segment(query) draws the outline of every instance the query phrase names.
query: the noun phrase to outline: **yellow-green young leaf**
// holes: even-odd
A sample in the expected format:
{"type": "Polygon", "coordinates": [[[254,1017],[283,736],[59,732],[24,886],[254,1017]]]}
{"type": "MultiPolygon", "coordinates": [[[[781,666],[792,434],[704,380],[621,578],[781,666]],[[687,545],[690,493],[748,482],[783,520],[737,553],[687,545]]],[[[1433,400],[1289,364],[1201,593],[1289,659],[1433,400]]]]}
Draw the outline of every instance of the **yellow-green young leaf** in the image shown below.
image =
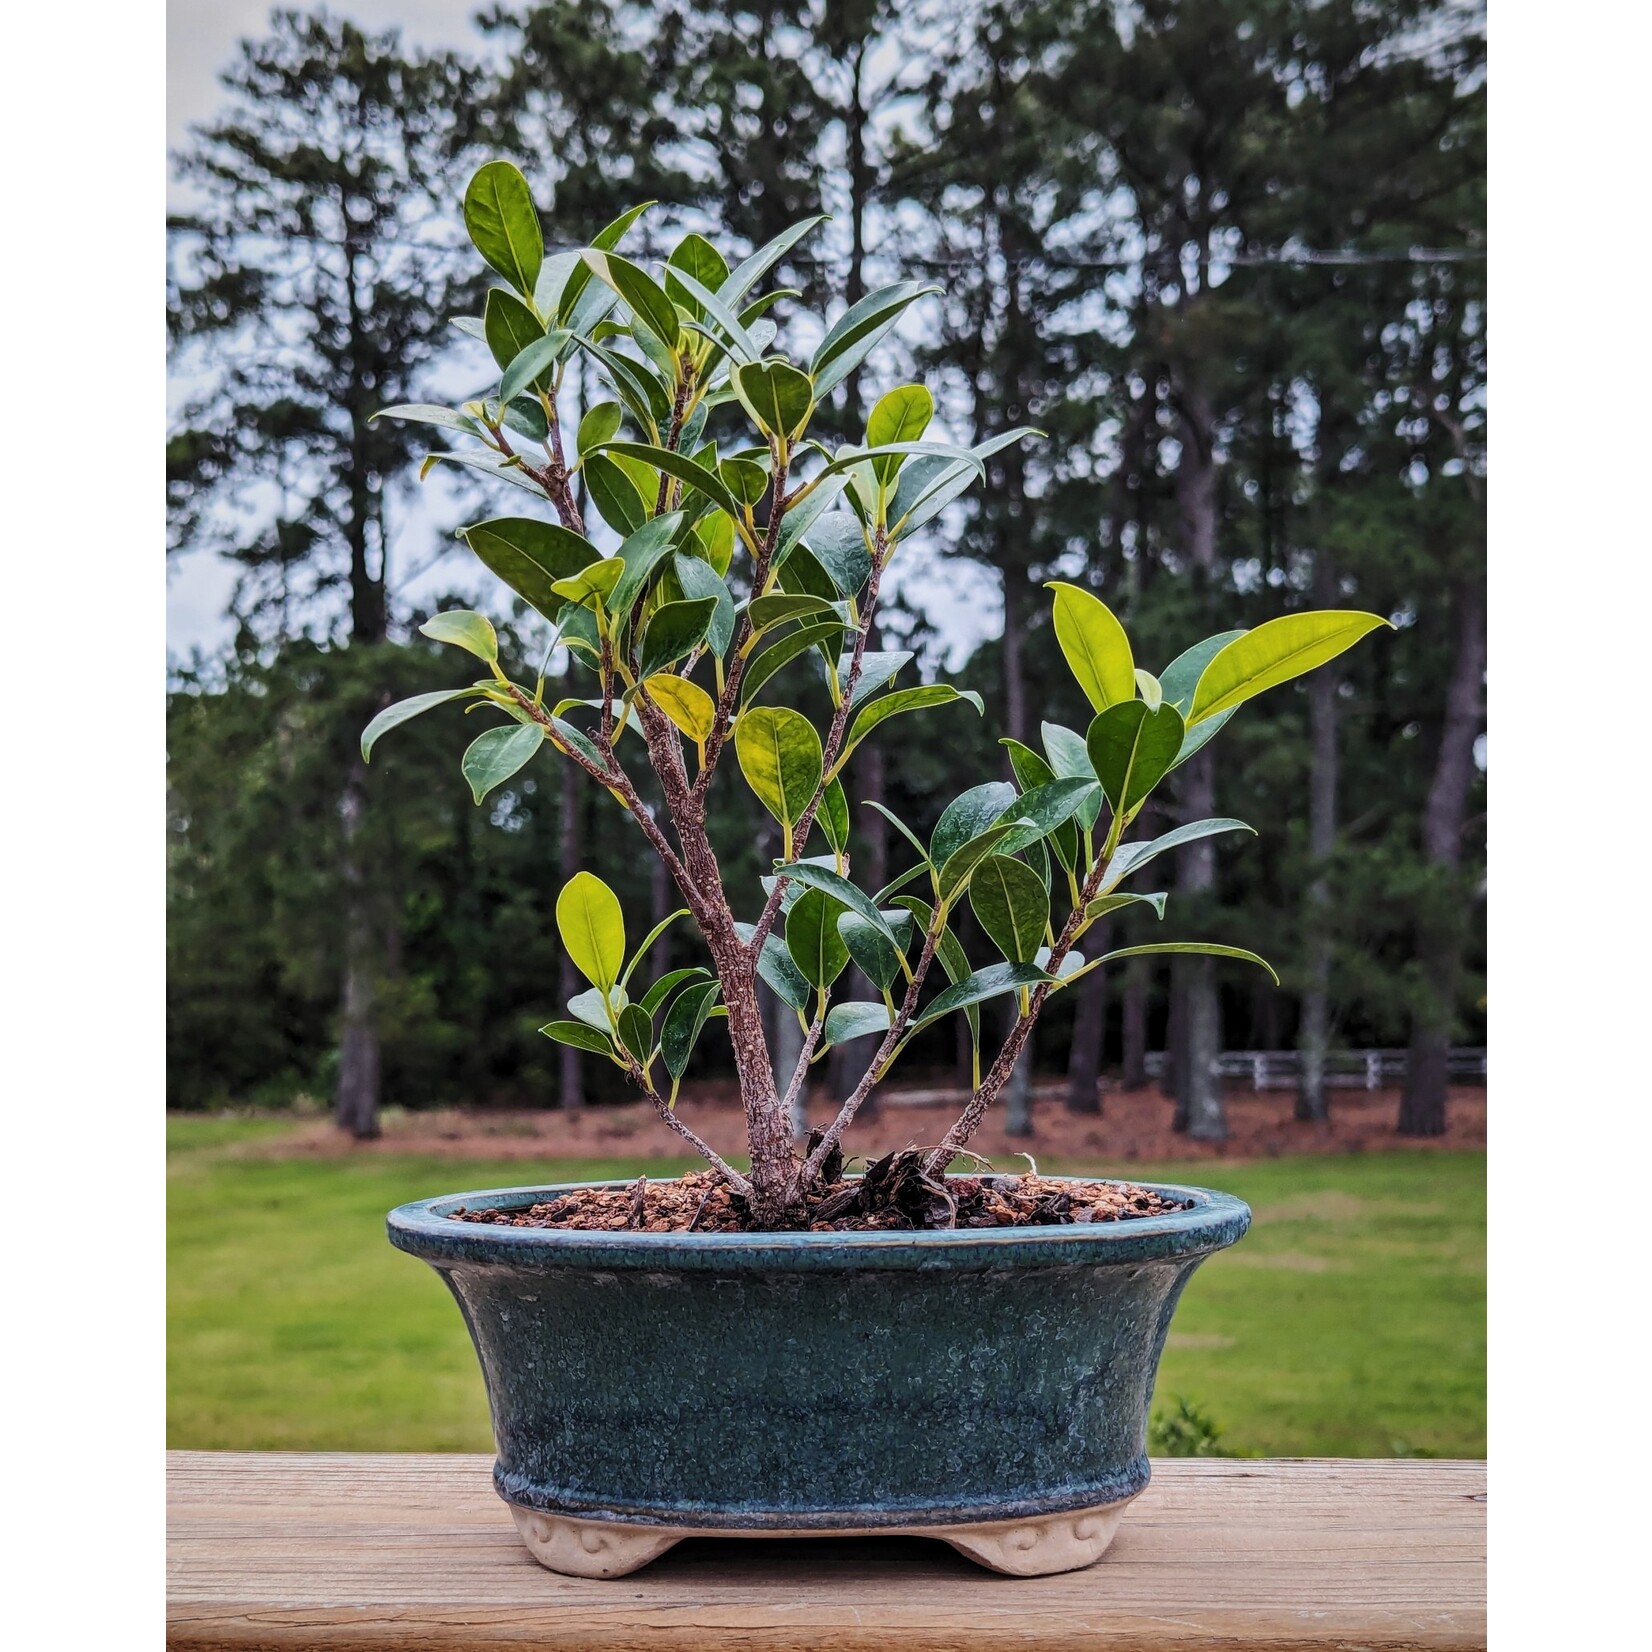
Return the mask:
{"type": "Polygon", "coordinates": [[[737,368],[734,377],[734,385],[740,401],[764,433],[788,441],[798,434],[806,423],[814,403],[814,388],[808,376],[785,362],[771,360],[737,368]]]}
{"type": "Polygon", "coordinates": [[[719,576],[726,576],[732,561],[735,527],[730,517],[721,513],[715,513],[702,518],[694,527],[705,559],[719,576]]]}
{"type": "MultiPolygon", "coordinates": [[[[933,398],[928,389],[919,385],[905,385],[887,392],[875,405],[867,422],[866,445],[870,448],[916,441],[921,438],[933,415],[933,398]]],[[[900,470],[904,460],[904,455],[886,455],[871,462],[879,482],[887,486],[900,470]]]]}
{"type": "Polygon", "coordinates": [[[498,658],[497,636],[491,623],[484,615],[466,610],[451,610],[434,615],[420,627],[421,632],[432,639],[460,647],[492,665],[498,658]]]}
{"type": "Polygon", "coordinates": [[[1260,693],[1303,674],[1331,660],[1373,630],[1391,623],[1377,615],[1356,611],[1325,610],[1282,616],[1249,630],[1216,653],[1199,678],[1187,721],[1192,726],[1237,706],[1260,693]]]}
{"type": "Polygon", "coordinates": [[[543,260],[543,237],[529,187],[522,173],[510,162],[496,161],[484,165],[472,178],[464,198],[464,216],[468,234],[486,262],[526,297],[532,294],[543,260]]]}
{"type": "Polygon", "coordinates": [[[626,565],[620,557],[611,557],[592,564],[569,578],[557,580],[552,588],[557,597],[587,606],[599,606],[607,601],[625,570],[626,565]]]}
{"type": "Polygon", "coordinates": [[[822,747],[817,731],[802,714],[790,709],[755,706],[741,714],[735,728],[736,753],[743,775],[761,802],[789,833],[813,796],[822,776],[822,747]]]}
{"type": "Polygon", "coordinates": [[[1136,668],[1134,674],[1138,691],[1142,700],[1150,711],[1156,711],[1162,703],[1164,698],[1162,686],[1155,676],[1141,668],[1136,668]]]}
{"type": "Polygon", "coordinates": [[[623,915],[617,897],[605,883],[591,873],[581,871],[564,886],[556,902],[556,926],[570,958],[583,975],[605,994],[616,984],[625,960],[625,936],[623,915]]]}
{"type": "Polygon", "coordinates": [[[645,691],[679,730],[699,744],[709,738],[715,717],[715,703],[706,691],[687,678],[664,675],[648,679],[645,691]]]}
{"type": "Polygon", "coordinates": [[[969,887],[969,901],[986,934],[1010,963],[1033,962],[1042,943],[1050,914],[1049,894],[1037,873],[1024,863],[1001,854],[988,854],[974,870],[969,887]]]}
{"type": "Polygon", "coordinates": [[[1057,640],[1071,670],[1096,712],[1135,698],[1136,686],[1131,647],[1122,625],[1103,602],[1093,594],[1069,583],[1055,582],[1050,586],[1055,592],[1053,616],[1057,640]]]}
{"type": "Polygon", "coordinates": [[[472,787],[474,801],[479,805],[491,790],[513,776],[535,755],[544,739],[544,729],[536,721],[488,729],[470,744],[461,761],[461,772],[472,787]]]}

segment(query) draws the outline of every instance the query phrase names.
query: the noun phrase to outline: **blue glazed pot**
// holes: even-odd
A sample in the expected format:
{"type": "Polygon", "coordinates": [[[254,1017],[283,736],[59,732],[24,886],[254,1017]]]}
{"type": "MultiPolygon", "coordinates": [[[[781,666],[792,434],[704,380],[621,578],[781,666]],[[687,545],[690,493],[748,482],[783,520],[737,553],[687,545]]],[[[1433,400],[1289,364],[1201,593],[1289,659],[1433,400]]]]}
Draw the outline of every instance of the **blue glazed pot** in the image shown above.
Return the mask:
{"type": "Polygon", "coordinates": [[[1105,1550],[1124,1505],[1148,1483],[1147,1418],[1158,1362],[1179,1295],[1197,1264],[1247,1231],[1249,1207],[1222,1192],[1160,1184],[1156,1191],[1192,1205],[1169,1215],[1085,1225],[907,1233],[686,1234],[510,1228],[452,1221],[452,1210],[528,1208],[579,1184],[464,1193],[405,1205],[388,1215],[390,1242],[434,1266],[456,1297],[483,1366],[498,1451],[495,1482],[535,1555],[553,1569],[595,1577],[631,1571],[686,1535],[900,1532],[939,1536],[994,1569],[1028,1575],[1087,1565],[1105,1550]]]}

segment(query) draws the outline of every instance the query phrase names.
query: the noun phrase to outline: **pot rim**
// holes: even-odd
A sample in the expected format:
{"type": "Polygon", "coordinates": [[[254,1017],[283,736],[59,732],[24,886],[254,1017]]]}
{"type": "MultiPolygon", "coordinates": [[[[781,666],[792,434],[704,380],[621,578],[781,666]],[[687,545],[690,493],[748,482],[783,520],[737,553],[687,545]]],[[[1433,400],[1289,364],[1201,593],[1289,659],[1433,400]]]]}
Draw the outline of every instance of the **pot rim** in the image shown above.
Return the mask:
{"type": "MultiPolygon", "coordinates": [[[[1218,1190],[1174,1183],[1131,1183],[1190,1203],[1190,1208],[1154,1216],[1085,1224],[982,1229],[850,1232],[708,1233],[519,1228],[452,1221],[455,1208],[519,1208],[580,1188],[626,1188],[632,1180],[590,1180],[460,1192],[405,1203],[387,1213],[387,1234],[391,1244],[436,1266],[576,1267],[733,1272],[1028,1266],[1116,1265],[1205,1255],[1235,1243],[1250,1226],[1251,1212],[1246,1202],[1218,1190]]],[[[1076,1183],[1125,1180],[1119,1177],[1063,1176],[1045,1180],[1076,1183]]]]}

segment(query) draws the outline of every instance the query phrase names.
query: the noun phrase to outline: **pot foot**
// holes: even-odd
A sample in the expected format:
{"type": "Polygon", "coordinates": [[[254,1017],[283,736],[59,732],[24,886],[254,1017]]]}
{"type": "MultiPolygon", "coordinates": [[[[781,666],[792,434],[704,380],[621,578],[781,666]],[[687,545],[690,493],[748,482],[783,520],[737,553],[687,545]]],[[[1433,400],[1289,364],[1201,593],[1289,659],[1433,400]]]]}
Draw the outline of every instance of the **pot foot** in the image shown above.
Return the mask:
{"type": "Polygon", "coordinates": [[[749,1538],[915,1536],[940,1539],[973,1562],[1002,1575],[1025,1577],[1053,1575],[1093,1565],[1107,1552],[1130,1497],[1108,1505],[1027,1519],[966,1525],[912,1526],[894,1528],[747,1530],[657,1526],[582,1519],[509,1505],[517,1527],[534,1559],[558,1574],[589,1578],[618,1578],[638,1570],[687,1537],[749,1538]]]}
{"type": "Polygon", "coordinates": [[[588,1578],[616,1578],[634,1572],[674,1546],[687,1533],[678,1529],[617,1524],[545,1513],[510,1504],[511,1512],[518,1530],[533,1557],[544,1567],[560,1574],[588,1578]]]}

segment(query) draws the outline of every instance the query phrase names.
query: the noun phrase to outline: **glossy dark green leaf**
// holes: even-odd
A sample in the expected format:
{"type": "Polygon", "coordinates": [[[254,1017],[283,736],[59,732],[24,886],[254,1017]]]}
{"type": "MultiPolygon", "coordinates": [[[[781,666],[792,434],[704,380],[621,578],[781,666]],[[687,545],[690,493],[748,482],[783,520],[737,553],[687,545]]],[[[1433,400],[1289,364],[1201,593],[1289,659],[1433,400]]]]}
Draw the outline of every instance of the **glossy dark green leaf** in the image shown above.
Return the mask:
{"type": "Polygon", "coordinates": [[[360,742],[363,761],[369,760],[373,748],[379,738],[391,729],[441,704],[474,696],[482,691],[473,685],[461,688],[425,693],[407,698],[380,711],[363,730],[360,742]]]}
{"type": "Polygon", "coordinates": [[[756,505],[768,490],[770,478],[763,467],[747,459],[731,458],[719,463],[718,474],[732,495],[744,506],[756,505]]]}
{"type": "Polygon", "coordinates": [[[585,538],[559,525],[535,519],[495,518],[460,530],[470,548],[485,565],[545,617],[555,622],[565,600],[552,589],[556,581],[570,578],[602,557],[585,538]]]}
{"type": "Polygon", "coordinates": [[[594,341],[581,338],[578,345],[599,362],[610,384],[645,433],[657,440],[661,428],[668,423],[671,412],[671,399],[652,368],[608,349],[594,341]]]}
{"type": "Polygon", "coordinates": [[[801,618],[831,617],[841,623],[841,618],[830,602],[815,596],[792,594],[773,594],[753,599],[748,606],[747,612],[753,633],[758,634],[782,623],[801,618]]]}
{"type": "Polygon", "coordinates": [[[485,338],[497,366],[503,371],[527,349],[548,343],[547,331],[523,301],[503,289],[493,288],[486,295],[483,321],[485,338]]]}
{"type": "Polygon", "coordinates": [[[674,1081],[680,1079],[686,1070],[694,1047],[719,993],[719,985],[714,981],[701,986],[685,988],[674,1001],[663,1022],[660,1039],[661,1056],[674,1081]]]}
{"type": "MultiPolygon", "coordinates": [[[[742,676],[740,688],[741,705],[752,702],[770,679],[788,663],[825,642],[834,652],[844,631],[842,621],[833,618],[804,626],[775,642],[751,660],[742,676]]],[[[838,786],[835,778],[831,785],[838,786]]]]}
{"type": "Polygon", "coordinates": [[[1046,885],[1028,865],[999,853],[988,853],[975,869],[969,885],[969,901],[983,931],[1010,963],[1031,963],[1043,942],[1050,915],[1050,902],[1046,885]]]}
{"type": "MultiPolygon", "coordinates": [[[[559,289],[557,316],[558,324],[577,333],[588,332],[593,316],[603,313],[617,301],[617,295],[603,284],[593,282],[592,272],[580,250],[571,254],[572,263],[559,289]]],[[[655,203],[645,202],[620,214],[592,238],[591,247],[598,251],[612,251],[640,216],[655,203]]]]}
{"type": "Polygon", "coordinates": [[[585,261],[595,275],[616,291],[630,313],[635,327],[644,329],[666,353],[675,352],[679,343],[680,327],[676,308],[667,294],[642,268],[616,253],[588,249],[584,254],[585,261]]]}
{"type": "Polygon", "coordinates": [[[708,596],[715,598],[717,604],[708,633],[708,643],[711,651],[720,657],[725,656],[731,644],[736,622],[736,612],[732,597],[725,582],[710,564],[698,558],[679,553],[673,557],[672,567],[685,596],[689,599],[708,596]]]}
{"type": "Polygon", "coordinates": [[[940,993],[911,1024],[914,1031],[954,1011],[992,999],[1025,987],[1029,988],[1056,979],[1045,971],[1027,963],[1006,963],[989,966],[976,972],[940,993]]]}
{"type": "Polygon", "coordinates": [[[531,442],[543,442],[549,435],[549,422],[543,408],[537,400],[528,395],[521,395],[513,399],[504,407],[501,421],[504,426],[516,434],[527,437],[531,442]]]}
{"type": "Polygon", "coordinates": [[[623,619],[647,587],[663,559],[672,552],[676,540],[685,523],[681,512],[673,512],[652,519],[641,525],[623,541],[617,553],[624,566],[624,571],[608,601],[609,612],[623,619]]]}
{"type": "Polygon", "coordinates": [[[719,289],[718,296],[728,307],[738,305],[755,283],[795,245],[821,223],[827,221],[826,215],[817,215],[788,227],[741,263],[719,289]]]}
{"type": "Polygon", "coordinates": [[[752,363],[761,359],[761,348],[731,307],[725,304],[708,286],[686,272],[680,272],[675,283],[695,312],[695,330],[704,332],[715,347],[707,363],[708,368],[720,359],[724,350],[733,355],[738,363],[752,363]]]}
{"type": "Polygon", "coordinates": [[[817,817],[825,836],[835,853],[841,854],[847,851],[850,832],[850,821],[847,798],[840,782],[834,779],[825,786],[817,817]]]}
{"type": "Polygon", "coordinates": [[[1016,830],[1000,847],[999,852],[1006,855],[1019,853],[1035,842],[1055,832],[1083,809],[1095,793],[1096,782],[1083,779],[1055,779],[1024,792],[1005,812],[1002,820],[1015,819],[1032,823],[1016,830]]]}
{"type": "Polygon", "coordinates": [[[939,897],[943,902],[951,903],[969,886],[974,873],[983,860],[1013,835],[1021,835],[1026,824],[1018,820],[1009,820],[992,826],[968,840],[946,858],[937,871],[936,881],[939,897]]]}
{"type": "Polygon", "coordinates": [[[784,361],[772,360],[740,366],[734,370],[733,379],[741,403],[765,434],[789,442],[799,434],[807,422],[814,403],[814,388],[808,376],[784,361]]]}
{"type": "Polygon", "coordinates": [[[732,517],[740,515],[740,508],[727,486],[716,472],[701,465],[688,455],[659,447],[653,444],[612,441],[604,444],[604,451],[617,457],[641,462],[671,476],[689,488],[695,489],[732,517]]]}
{"type": "Polygon", "coordinates": [[[471,787],[475,803],[480,804],[491,790],[508,780],[523,768],[537,752],[545,737],[545,731],[537,721],[488,729],[474,740],[465,752],[461,761],[461,772],[471,787]]]}
{"type": "Polygon", "coordinates": [[[698,285],[713,292],[729,277],[729,269],[721,253],[702,234],[690,233],[670,252],[664,272],[666,292],[677,305],[698,320],[704,318],[704,305],[691,295],[680,278],[686,276],[698,285]]]}
{"type": "Polygon", "coordinates": [[[953,800],[943,812],[932,834],[928,854],[929,862],[938,867],[944,865],[948,858],[966,843],[1002,820],[1005,811],[1011,809],[1018,799],[1015,788],[1006,782],[992,781],[970,788],[953,800]]]}
{"type": "Polygon", "coordinates": [[[1220,817],[1185,824],[1153,839],[1119,844],[1108,866],[1101,886],[1102,892],[1107,892],[1125,877],[1167,851],[1206,837],[1239,831],[1255,835],[1255,829],[1244,822],[1232,818],[1220,817]]]}
{"type": "Polygon", "coordinates": [[[970,451],[977,464],[940,460],[913,460],[902,467],[898,486],[887,511],[891,535],[904,539],[935,518],[982,475],[979,464],[1010,444],[1041,433],[1029,427],[1018,427],[975,445],[970,451]]]}
{"type": "MultiPolygon", "coordinates": [[[[656,1015],[674,990],[685,982],[711,980],[710,973],[702,967],[690,966],[668,971],[653,982],[638,1001],[650,1017],[656,1015]]],[[[646,955],[648,948],[641,947],[633,961],[633,968],[637,959],[646,955]]]]}
{"type": "MultiPolygon", "coordinates": [[[[934,953],[949,981],[954,984],[965,981],[972,973],[971,966],[962,945],[950,927],[943,923],[938,934],[934,953]]],[[[911,912],[919,934],[927,935],[935,921],[934,908],[917,896],[900,896],[894,904],[911,912]]],[[[973,1044],[978,1048],[980,1036],[980,1012],[977,1004],[965,1005],[964,1012],[973,1044]]]]}
{"type": "Polygon", "coordinates": [[[582,455],[595,451],[616,436],[623,422],[623,409],[616,400],[596,404],[586,412],[579,425],[577,439],[578,452],[582,455]]]}
{"type": "Polygon", "coordinates": [[[866,583],[871,571],[872,562],[864,530],[850,513],[833,511],[823,516],[806,530],[805,542],[832,579],[838,590],[844,597],[855,596],[866,583]]]}
{"type": "Polygon", "coordinates": [[[823,990],[831,986],[849,962],[849,949],[838,932],[837,917],[844,908],[817,888],[804,889],[785,918],[787,948],[800,971],[813,987],[823,990]]]}
{"type": "Polygon", "coordinates": [[[705,639],[715,612],[716,599],[708,597],[667,603],[654,610],[643,630],[640,653],[640,676],[646,679],[684,658],[705,639]]]}
{"type": "Polygon", "coordinates": [[[614,460],[599,452],[586,459],[582,469],[591,498],[603,520],[617,532],[627,536],[639,530],[647,519],[647,506],[631,478],[614,460]]]}
{"type": "Polygon", "coordinates": [[[620,1041],[640,1066],[646,1066],[652,1054],[652,1020],[639,1004],[628,1004],[618,1016],[620,1041]]]}
{"type": "MultiPolygon", "coordinates": [[[[806,1012],[812,1006],[813,991],[798,969],[782,941],[771,932],[766,938],[757,960],[757,974],[782,1001],[795,1011],[806,1012]]],[[[755,925],[736,922],[735,929],[740,938],[749,944],[755,933],[755,925]]]]}
{"type": "Polygon", "coordinates": [[[834,770],[840,770],[857,746],[882,723],[893,716],[963,700],[971,704],[979,716],[984,710],[980,696],[972,690],[959,691],[946,684],[933,684],[898,691],[863,704],[855,715],[834,770]]]}
{"type": "Polygon", "coordinates": [[[471,180],[465,194],[463,211],[467,232],[483,259],[526,298],[533,293],[543,260],[543,237],[527,180],[512,163],[495,160],[482,166],[471,180]]]}
{"type": "Polygon", "coordinates": [[[874,290],[844,312],[825,334],[810,363],[810,374],[815,382],[817,396],[824,396],[855,368],[910,304],[922,296],[942,291],[938,285],[904,281],[874,290]]]}
{"type": "Polygon", "coordinates": [[[823,1047],[846,1044],[862,1038],[886,1033],[892,1023],[891,1013],[887,1005],[881,1002],[850,1001],[834,1006],[825,1018],[821,1043],[823,1047]]]}
{"type": "MultiPolygon", "coordinates": [[[[890,941],[884,929],[874,927],[859,912],[843,911],[838,918],[838,931],[858,967],[881,990],[888,990],[901,971],[900,953],[890,941]]],[[[903,910],[881,911],[887,930],[903,936],[910,929],[911,915],[903,910]]]]}
{"type": "Polygon", "coordinates": [[[1180,712],[1166,703],[1152,713],[1141,700],[1129,700],[1100,711],[1090,724],[1086,739],[1086,749],[1106,797],[1117,814],[1127,814],[1142,802],[1174,764],[1181,747],[1185,727],[1180,712]]]}

